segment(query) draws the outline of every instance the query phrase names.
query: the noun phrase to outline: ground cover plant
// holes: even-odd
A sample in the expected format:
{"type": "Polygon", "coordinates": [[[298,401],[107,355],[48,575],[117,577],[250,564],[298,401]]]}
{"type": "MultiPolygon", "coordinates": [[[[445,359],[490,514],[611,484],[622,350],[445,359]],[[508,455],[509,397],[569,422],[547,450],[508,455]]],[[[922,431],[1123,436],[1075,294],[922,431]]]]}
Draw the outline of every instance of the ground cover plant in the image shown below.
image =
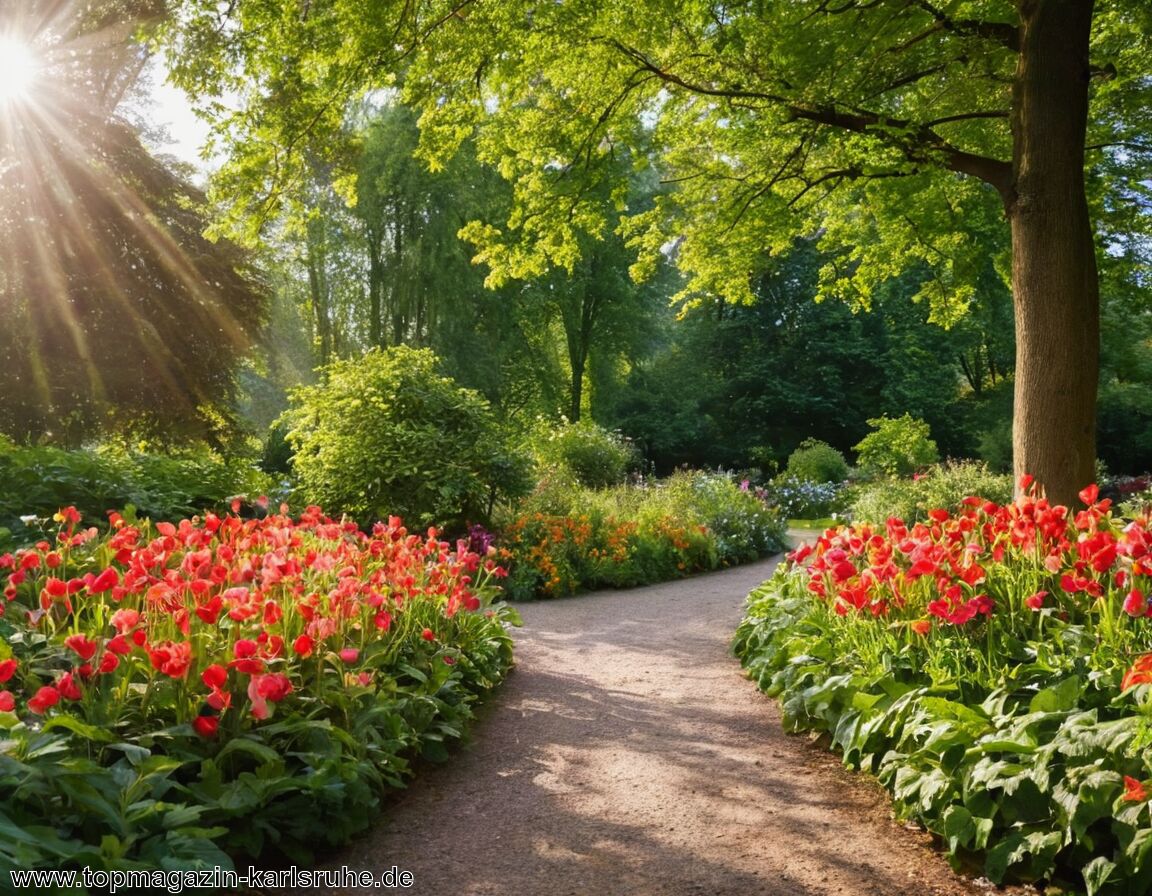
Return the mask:
{"type": "Polygon", "coordinates": [[[232,496],[266,494],[272,482],[244,458],[228,458],[204,448],[177,453],[130,450],[110,444],[98,444],[82,449],[18,445],[0,435],[0,480],[5,484],[0,496],[0,550],[32,543],[43,535],[41,526],[63,506],[75,506],[85,517],[103,522],[106,509],[133,506],[140,515],[156,519],[177,519],[207,510],[225,511],[232,496]]]}
{"type": "Polygon", "coordinates": [[[403,784],[414,758],[444,758],[446,743],[460,736],[476,701],[500,682],[511,663],[511,641],[504,626],[516,617],[505,605],[492,602],[501,571],[492,558],[440,540],[435,531],[409,533],[395,517],[364,534],[354,523],[329,519],[313,506],[296,519],[277,512],[257,521],[216,514],[153,525],[112,513],[109,535],[83,525],[72,507],[58,514],[59,534],[28,549],[0,556],[3,586],[0,642],[0,874],[14,868],[165,869],[231,867],[233,860],[277,853],[303,864],[316,848],[341,843],[370,823],[384,791],[403,784]]]}
{"type": "Polygon", "coordinates": [[[556,597],[598,587],[627,587],[678,578],[689,574],[750,561],[783,549],[786,521],[777,509],[769,506],[744,482],[739,483],[723,473],[679,472],[666,480],[640,481],[608,489],[590,490],[562,477],[545,479],[534,495],[522,503],[515,514],[502,525],[499,543],[510,574],[505,584],[510,598],[556,597]]]}
{"type": "Polygon", "coordinates": [[[1152,531],[1147,517],[1119,520],[1093,486],[1081,494],[1087,508],[1077,513],[1026,492],[1017,503],[1001,504],[970,497],[957,513],[937,509],[921,524],[897,520],[829,529],[813,544],[798,549],[770,581],[752,594],[734,646],[744,665],[765,691],[780,698],[786,727],[823,732],[849,765],[873,772],[890,790],[899,813],[936,833],[958,864],[977,860],[991,880],[1053,880],[1093,894],[1138,894],[1152,887],[1152,760],[1152,620],[1152,531]]]}

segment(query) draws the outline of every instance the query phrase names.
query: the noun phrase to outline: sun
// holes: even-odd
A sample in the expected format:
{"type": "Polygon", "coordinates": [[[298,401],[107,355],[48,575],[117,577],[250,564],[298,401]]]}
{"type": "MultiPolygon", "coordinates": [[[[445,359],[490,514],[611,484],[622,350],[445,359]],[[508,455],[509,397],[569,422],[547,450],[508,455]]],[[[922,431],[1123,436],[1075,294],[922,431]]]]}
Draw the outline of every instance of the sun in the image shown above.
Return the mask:
{"type": "Polygon", "coordinates": [[[0,103],[8,103],[26,98],[36,81],[39,67],[38,59],[30,46],[21,40],[7,36],[0,36],[0,103]]]}

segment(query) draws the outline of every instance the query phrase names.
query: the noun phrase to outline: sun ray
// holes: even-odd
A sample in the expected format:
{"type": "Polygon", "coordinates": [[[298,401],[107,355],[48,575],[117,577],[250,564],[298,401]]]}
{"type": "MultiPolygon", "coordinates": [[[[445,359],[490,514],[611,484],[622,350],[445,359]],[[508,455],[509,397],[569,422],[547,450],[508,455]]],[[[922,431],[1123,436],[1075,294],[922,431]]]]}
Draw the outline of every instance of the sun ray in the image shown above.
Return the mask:
{"type": "MultiPolygon", "coordinates": [[[[235,303],[237,284],[251,283],[235,253],[219,253],[201,238],[202,219],[191,208],[203,198],[149,157],[132,130],[114,114],[126,77],[140,57],[124,21],[92,22],[82,18],[91,7],[73,0],[29,0],[26,16],[0,17],[0,225],[11,237],[0,243],[0,331],[7,326],[11,339],[0,341],[0,377],[8,366],[7,392],[14,407],[37,407],[51,420],[62,398],[84,394],[87,410],[102,415],[126,401],[130,413],[163,402],[169,417],[193,416],[227,378],[217,373],[250,344],[259,305],[238,313],[235,303]]],[[[0,424],[7,412],[0,397],[0,424]]]]}

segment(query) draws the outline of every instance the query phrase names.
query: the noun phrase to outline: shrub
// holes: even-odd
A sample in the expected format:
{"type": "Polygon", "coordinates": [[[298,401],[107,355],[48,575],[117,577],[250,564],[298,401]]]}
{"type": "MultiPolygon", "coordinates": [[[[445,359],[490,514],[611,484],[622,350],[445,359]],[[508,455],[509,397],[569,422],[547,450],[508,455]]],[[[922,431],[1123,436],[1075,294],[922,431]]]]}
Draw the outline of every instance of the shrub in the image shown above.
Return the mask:
{"type": "Polygon", "coordinates": [[[937,834],[959,860],[982,854],[985,874],[997,883],[1009,878],[1055,880],[1100,896],[1147,892],[1152,885],[1152,823],[1148,811],[1152,771],[1152,622],[1148,595],[1152,582],[1152,524],[1146,516],[1130,523],[1113,519],[1093,486],[1080,494],[1088,509],[1076,513],[1025,493],[1017,504],[969,500],[958,511],[932,510],[927,523],[841,526],[792,554],[773,579],[752,594],[734,646],[742,662],[764,690],[780,699],[786,729],[825,731],[848,764],[876,774],[892,794],[898,813],[937,834]]]}
{"type": "Polygon", "coordinates": [[[960,508],[964,499],[970,496],[976,496],[999,503],[1011,501],[1013,491],[1011,476],[990,471],[985,464],[975,461],[947,462],[930,468],[926,472],[913,478],[902,480],[887,480],[859,486],[851,507],[851,515],[854,520],[881,524],[893,517],[907,521],[926,520],[931,509],[941,508],[954,512],[960,508]]]}
{"type": "Polygon", "coordinates": [[[293,467],[306,500],[358,518],[364,524],[396,514],[421,526],[436,524],[462,529],[464,522],[487,519],[494,502],[528,490],[527,460],[512,449],[486,401],[475,391],[463,388],[438,372],[438,360],[430,350],[398,346],[383,351],[374,349],[358,359],[337,361],[325,368],[323,383],[296,388],[291,395],[292,406],[282,419],[294,452],[293,467]]]}
{"type": "Polygon", "coordinates": [[[847,462],[840,452],[826,443],[815,439],[807,439],[789,456],[786,472],[792,479],[820,483],[840,483],[848,478],[849,470],[847,462]]]}
{"type": "Polygon", "coordinates": [[[936,443],[931,439],[928,424],[922,420],[914,419],[907,413],[895,420],[886,416],[870,419],[868,423],[874,430],[853,448],[857,454],[858,464],[863,471],[872,475],[907,476],[921,468],[937,462],[939,458],[936,443]]]}
{"type": "Polygon", "coordinates": [[[69,450],[44,446],[19,446],[0,436],[0,481],[5,486],[0,496],[0,548],[7,542],[26,544],[41,538],[40,524],[49,520],[60,506],[73,505],[88,519],[104,520],[108,510],[122,510],[130,505],[139,515],[157,519],[167,519],[225,508],[234,495],[258,496],[267,493],[273,483],[244,458],[225,458],[204,447],[181,454],[152,454],[104,444],[87,449],[69,450]]]}
{"type": "Polygon", "coordinates": [[[364,535],[353,522],[335,522],[311,507],[297,521],[275,514],[258,521],[210,514],[201,519],[144,526],[117,516],[107,538],[77,525],[80,516],[68,508],[58,537],[0,559],[6,578],[5,611],[0,621],[1,820],[0,874],[15,868],[231,868],[234,858],[254,858],[272,847],[298,863],[310,862],[315,848],[340,844],[369,824],[385,790],[403,785],[414,758],[444,758],[446,742],[458,738],[478,699],[501,681],[511,662],[510,610],[492,601],[495,560],[437,540],[436,533],[412,535],[395,519],[364,535]]]}
{"type": "Polygon", "coordinates": [[[622,483],[630,471],[638,466],[639,458],[636,449],[618,433],[611,432],[589,420],[575,423],[565,423],[558,427],[544,427],[534,438],[534,450],[539,464],[546,469],[558,469],[568,474],[580,485],[590,488],[604,488],[622,483]]]}

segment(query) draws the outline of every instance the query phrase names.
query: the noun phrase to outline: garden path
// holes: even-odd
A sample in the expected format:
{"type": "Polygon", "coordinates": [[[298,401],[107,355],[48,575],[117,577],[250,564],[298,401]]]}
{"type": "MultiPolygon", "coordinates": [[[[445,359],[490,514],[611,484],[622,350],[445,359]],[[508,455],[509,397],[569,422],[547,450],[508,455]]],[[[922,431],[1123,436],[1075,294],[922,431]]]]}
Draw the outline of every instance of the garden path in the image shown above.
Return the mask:
{"type": "Polygon", "coordinates": [[[673,583],[521,606],[526,625],[516,635],[518,665],[464,747],[444,766],[423,769],[420,778],[391,804],[376,829],[325,865],[382,872],[395,866],[414,874],[414,887],[393,892],[471,896],[753,896],[970,896],[993,889],[953,875],[943,857],[929,849],[927,836],[892,822],[885,793],[873,782],[853,774],[808,738],[783,734],[776,705],[747,680],[727,648],[748,591],[772,573],[771,561],[673,583]]]}

